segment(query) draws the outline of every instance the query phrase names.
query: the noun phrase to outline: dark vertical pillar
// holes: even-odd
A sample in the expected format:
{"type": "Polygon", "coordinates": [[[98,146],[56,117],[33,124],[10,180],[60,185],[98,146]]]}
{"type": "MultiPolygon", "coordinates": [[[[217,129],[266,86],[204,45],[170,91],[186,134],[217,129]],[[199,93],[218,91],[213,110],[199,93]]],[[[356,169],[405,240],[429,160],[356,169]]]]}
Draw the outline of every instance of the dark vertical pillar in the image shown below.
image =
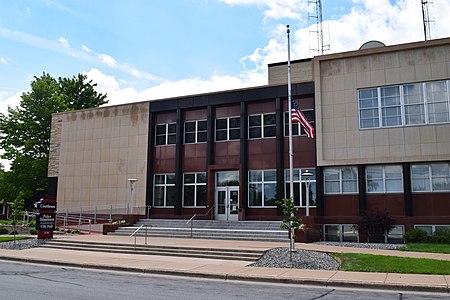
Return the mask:
{"type": "Polygon", "coordinates": [[[57,198],[57,191],[58,181],[58,177],[48,177],[48,184],[47,197],[50,198],[57,198]]]}
{"type": "Polygon", "coordinates": [[[277,123],[276,130],[276,170],[277,188],[276,186],[277,199],[281,199],[285,197],[284,189],[285,189],[284,164],[284,117],[283,102],[280,98],[276,98],[276,125],[277,123]]]}
{"type": "Polygon", "coordinates": [[[174,214],[177,215],[181,215],[182,206],[183,176],[183,170],[182,165],[183,155],[183,151],[184,122],[181,109],[177,109],[176,120],[176,138],[175,171],[175,191],[174,214]]]}
{"type": "Polygon", "coordinates": [[[402,168],[403,166],[403,180],[404,198],[405,212],[405,216],[413,216],[413,207],[412,194],[411,181],[411,177],[410,164],[408,163],[403,163],[402,168]]]}
{"type": "Polygon", "coordinates": [[[358,165],[358,180],[359,200],[359,215],[362,216],[366,215],[367,211],[367,204],[366,191],[365,170],[365,166],[363,165],[358,165]]]}
{"type": "Polygon", "coordinates": [[[212,106],[208,104],[207,111],[207,141],[206,162],[207,168],[208,170],[208,166],[214,164],[213,153],[214,155],[213,148],[214,143],[215,119],[215,114],[212,106]]]}
{"type": "Polygon", "coordinates": [[[153,173],[154,165],[154,154],[155,138],[154,134],[155,132],[155,117],[154,113],[152,113],[150,108],[148,130],[148,141],[147,164],[146,197],[146,206],[153,206],[153,191],[154,171],[153,173]]]}
{"type": "Polygon", "coordinates": [[[317,216],[324,216],[325,201],[324,200],[324,174],[323,167],[318,167],[317,165],[316,170],[316,194],[317,200],[316,198],[317,206],[317,216]]]}
{"type": "Polygon", "coordinates": [[[240,176],[241,180],[240,185],[241,192],[240,199],[240,206],[246,208],[248,205],[248,136],[247,107],[245,102],[241,101],[240,104],[240,154],[241,172],[240,176]]]}

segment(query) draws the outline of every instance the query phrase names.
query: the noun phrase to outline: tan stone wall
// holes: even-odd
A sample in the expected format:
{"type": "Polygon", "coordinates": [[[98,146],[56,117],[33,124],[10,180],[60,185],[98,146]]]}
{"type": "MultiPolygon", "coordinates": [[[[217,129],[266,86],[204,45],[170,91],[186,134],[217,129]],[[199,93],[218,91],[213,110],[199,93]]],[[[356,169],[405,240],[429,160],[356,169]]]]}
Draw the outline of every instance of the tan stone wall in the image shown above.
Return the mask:
{"type": "Polygon", "coordinates": [[[58,137],[60,141],[59,151],[55,149],[51,152],[50,163],[52,167],[49,175],[58,176],[58,211],[64,211],[70,208],[76,210],[83,206],[83,211],[92,210],[95,206],[105,208],[111,205],[124,207],[130,203],[130,193],[129,178],[136,178],[134,194],[134,206],[145,207],[145,194],[148,139],[148,111],[149,103],[136,103],[124,105],[56,114],[53,116],[54,120],[60,119],[60,129],[52,133],[52,142],[56,148],[58,137]]]}
{"type": "MultiPolygon", "coordinates": [[[[312,61],[299,61],[291,63],[291,83],[306,82],[311,82],[313,79],[313,75],[312,71],[313,69],[312,65],[312,61]]],[[[288,72],[287,67],[287,63],[283,64],[278,64],[270,66],[268,72],[269,81],[269,85],[276,85],[287,84],[287,74],[288,72]]]]}
{"type": "Polygon", "coordinates": [[[336,165],[378,163],[386,163],[404,161],[425,161],[448,160],[450,156],[450,124],[410,126],[404,127],[369,129],[359,130],[357,88],[376,87],[397,84],[427,81],[450,78],[450,39],[442,39],[433,41],[364,50],[317,57],[314,58],[314,69],[316,100],[317,162],[319,166],[336,165]]]}

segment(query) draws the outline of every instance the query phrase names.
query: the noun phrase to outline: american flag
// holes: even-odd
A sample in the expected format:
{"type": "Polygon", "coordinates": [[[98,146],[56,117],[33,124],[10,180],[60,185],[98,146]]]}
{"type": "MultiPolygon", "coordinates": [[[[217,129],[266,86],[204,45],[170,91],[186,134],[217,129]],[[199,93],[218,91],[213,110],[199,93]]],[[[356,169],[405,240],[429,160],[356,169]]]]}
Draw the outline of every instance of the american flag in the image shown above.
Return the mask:
{"type": "Polygon", "coordinates": [[[315,132],[313,127],[309,122],[306,117],[299,108],[298,104],[295,100],[291,100],[291,110],[292,122],[301,124],[309,139],[310,138],[314,138],[315,136],[315,132]]]}

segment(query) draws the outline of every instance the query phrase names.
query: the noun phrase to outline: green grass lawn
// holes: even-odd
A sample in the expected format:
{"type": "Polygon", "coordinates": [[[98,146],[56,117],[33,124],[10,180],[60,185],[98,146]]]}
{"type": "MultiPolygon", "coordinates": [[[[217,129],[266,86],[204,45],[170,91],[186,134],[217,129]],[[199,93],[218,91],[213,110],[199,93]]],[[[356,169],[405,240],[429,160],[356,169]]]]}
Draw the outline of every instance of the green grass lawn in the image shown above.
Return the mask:
{"type": "Polygon", "coordinates": [[[369,272],[394,273],[426,274],[441,275],[450,275],[450,261],[437,260],[399,257],[365,254],[337,253],[332,254],[341,261],[341,270],[346,271],[369,272]]]}
{"type": "Polygon", "coordinates": [[[405,251],[424,252],[435,253],[439,253],[450,254],[450,244],[446,244],[426,243],[408,243],[406,247],[400,249],[400,250],[405,251]]]}
{"type": "MultiPolygon", "coordinates": [[[[14,236],[0,236],[0,243],[3,242],[7,242],[12,241],[14,240],[14,236]]],[[[21,236],[17,236],[16,235],[15,240],[18,240],[29,239],[30,237],[21,236]]]]}

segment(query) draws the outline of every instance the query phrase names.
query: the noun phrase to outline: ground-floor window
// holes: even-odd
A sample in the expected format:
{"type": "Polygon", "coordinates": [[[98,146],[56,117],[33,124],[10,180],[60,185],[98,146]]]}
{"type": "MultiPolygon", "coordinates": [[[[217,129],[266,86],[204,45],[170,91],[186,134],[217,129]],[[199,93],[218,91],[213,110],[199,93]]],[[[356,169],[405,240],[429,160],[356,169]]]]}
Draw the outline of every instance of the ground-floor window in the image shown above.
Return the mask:
{"type": "Polygon", "coordinates": [[[324,237],[325,241],[346,242],[359,242],[358,232],[355,224],[325,224],[324,227],[324,237]]]}
{"type": "Polygon", "coordinates": [[[391,243],[393,244],[404,243],[404,225],[397,225],[387,233],[384,238],[385,243],[391,243]]]}
{"type": "Polygon", "coordinates": [[[272,207],[276,206],[276,174],[276,170],[257,170],[253,171],[249,171],[249,207],[272,207]]]}
{"type": "Polygon", "coordinates": [[[183,177],[184,177],[183,193],[183,207],[205,207],[207,204],[207,196],[206,175],[205,171],[200,173],[185,173],[183,177]]]}
{"type": "Polygon", "coordinates": [[[175,174],[155,174],[154,187],[154,207],[173,207],[175,200],[175,174]]]}
{"type": "Polygon", "coordinates": [[[424,231],[429,235],[431,236],[433,234],[437,231],[440,230],[445,230],[450,231],[450,225],[414,225],[415,230],[416,229],[419,229],[424,231]]]}
{"type": "MultiPolygon", "coordinates": [[[[309,207],[316,207],[316,184],[315,169],[313,168],[304,169],[294,169],[293,172],[294,194],[294,202],[295,206],[300,207],[305,207],[307,199],[307,184],[309,179],[309,207]],[[313,174],[308,178],[304,175],[302,175],[308,173],[313,174]]],[[[290,173],[289,169],[285,169],[285,191],[286,199],[290,197],[290,173]]]]}

